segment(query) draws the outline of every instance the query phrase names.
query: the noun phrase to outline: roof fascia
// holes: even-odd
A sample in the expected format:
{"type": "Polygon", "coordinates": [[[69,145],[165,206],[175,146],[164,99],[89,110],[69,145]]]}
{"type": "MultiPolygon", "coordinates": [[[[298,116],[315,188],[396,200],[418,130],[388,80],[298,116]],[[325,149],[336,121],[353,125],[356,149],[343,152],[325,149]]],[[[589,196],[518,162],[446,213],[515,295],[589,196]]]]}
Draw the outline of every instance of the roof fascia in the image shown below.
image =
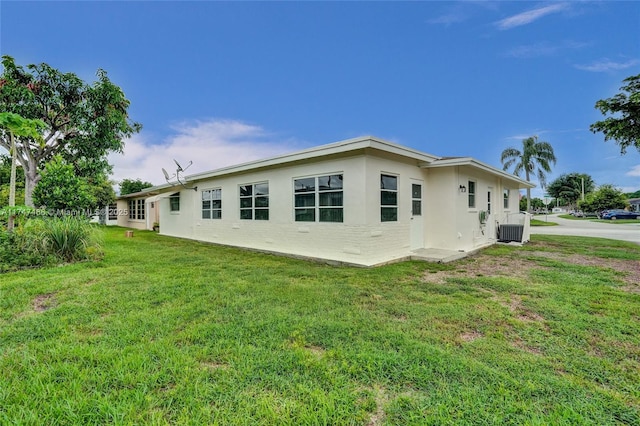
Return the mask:
{"type": "Polygon", "coordinates": [[[459,158],[442,159],[429,163],[424,163],[419,166],[422,168],[436,168],[458,166],[468,166],[494,174],[496,174],[505,179],[518,183],[519,187],[524,188],[535,188],[536,185],[521,179],[517,176],[513,175],[470,157],[461,157],[459,158]]]}
{"type": "Polygon", "coordinates": [[[424,163],[430,163],[440,158],[432,155],[415,150],[381,139],[370,136],[364,136],[334,143],[315,147],[291,153],[265,159],[258,160],[205,172],[184,177],[186,181],[193,181],[252,170],[259,168],[278,166],[300,161],[309,160],[317,158],[348,153],[369,148],[391,153],[411,158],[424,163]]]}

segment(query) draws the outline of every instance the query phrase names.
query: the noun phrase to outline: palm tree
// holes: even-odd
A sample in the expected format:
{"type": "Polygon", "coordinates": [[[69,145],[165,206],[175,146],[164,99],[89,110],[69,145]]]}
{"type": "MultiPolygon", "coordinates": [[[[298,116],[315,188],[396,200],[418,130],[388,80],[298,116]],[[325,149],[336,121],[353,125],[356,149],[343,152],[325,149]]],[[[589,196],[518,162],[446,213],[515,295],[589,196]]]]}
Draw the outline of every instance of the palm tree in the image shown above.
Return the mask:
{"type": "MultiPolygon", "coordinates": [[[[502,152],[501,159],[504,171],[515,165],[513,173],[518,177],[524,170],[526,181],[530,182],[530,175],[535,173],[543,189],[546,184],[546,179],[545,172],[550,174],[551,170],[550,163],[556,164],[556,158],[554,154],[553,148],[548,142],[542,141],[538,141],[537,135],[523,140],[523,146],[522,151],[511,147],[506,149],[502,152]]],[[[531,195],[530,188],[527,188],[527,211],[530,210],[531,195]]]]}

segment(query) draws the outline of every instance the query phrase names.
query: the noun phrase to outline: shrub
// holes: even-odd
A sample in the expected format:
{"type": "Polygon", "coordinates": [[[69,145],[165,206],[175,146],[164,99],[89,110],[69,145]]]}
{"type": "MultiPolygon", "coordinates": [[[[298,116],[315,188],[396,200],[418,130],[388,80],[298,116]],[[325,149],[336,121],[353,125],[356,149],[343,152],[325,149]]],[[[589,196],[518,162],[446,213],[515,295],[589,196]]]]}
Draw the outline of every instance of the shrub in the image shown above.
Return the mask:
{"type": "Polygon", "coordinates": [[[39,267],[57,262],[56,256],[48,253],[42,248],[41,236],[42,220],[27,220],[25,223],[18,226],[10,233],[4,230],[0,232],[0,272],[6,272],[21,269],[39,267]]]}
{"type": "Polygon", "coordinates": [[[56,255],[59,259],[68,262],[92,258],[101,257],[101,252],[96,229],[83,218],[77,218],[69,216],[48,220],[44,220],[44,225],[42,231],[42,243],[46,252],[56,255]]]}
{"type": "Polygon", "coordinates": [[[4,231],[0,232],[0,272],[36,267],[40,267],[62,262],[70,262],[84,260],[98,260],[104,255],[99,240],[99,233],[97,228],[88,223],[87,219],[66,216],[61,218],[34,218],[26,220],[11,233],[4,231]]]}

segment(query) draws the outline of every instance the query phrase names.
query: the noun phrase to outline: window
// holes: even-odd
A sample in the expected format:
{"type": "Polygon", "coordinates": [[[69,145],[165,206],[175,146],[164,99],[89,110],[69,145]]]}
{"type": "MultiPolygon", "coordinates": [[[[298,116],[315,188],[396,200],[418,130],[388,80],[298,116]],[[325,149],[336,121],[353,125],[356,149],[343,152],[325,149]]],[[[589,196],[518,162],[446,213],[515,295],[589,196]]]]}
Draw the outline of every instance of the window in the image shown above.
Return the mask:
{"type": "Polygon", "coordinates": [[[144,220],[145,218],[145,203],[143,199],[138,199],[137,202],[137,219],[140,220],[144,220]]]}
{"type": "Polygon", "coordinates": [[[294,179],[295,217],[295,221],[308,222],[343,222],[343,175],[341,174],[323,176],[298,179],[294,179]]]}
{"type": "Polygon", "coordinates": [[[113,220],[117,220],[118,218],[118,208],[116,203],[110,203],[108,207],[108,220],[112,221],[113,220]]]}
{"type": "Polygon", "coordinates": [[[422,185],[418,184],[412,184],[412,216],[421,216],[422,204],[422,185]]]}
{"type": "Polygon", "coordinates": [[[468,207],[471,208],[475,208],[476,206],[475,198],[476,192],[476,182],[472,181],[468,181],[468,207]]]}
{"type": "Polygon", "coordinates": [[[221,193],[222,189],[214,189],[202,191],[202,219],[221,219],[222,205],[221,193]]]}
{"type": "Polygon", "coordinates": [[[136,220],[145,220],[145,203],[144,199],[135,199],[128,201],[129,213],[129,219],[136,220]]]}
{"type": "Polygon", "coordinates": [[[381,222],[394,221],[398,221],[398,202],[397,198],[398,194],[397,187],[397,176],[394,176],[382,174],[381,177],[381,222]]]}
{"type": "Polygon", "coordinates": [[[269,187],[267,182],[240,186],[240,219],[253,220],[269,220],[269,187]]]}
{"type": "Polygon", "coordinates": [[[510,190],[508,189],[504,189],[503,192],[503,203],[504,209],[508,209],[509,207],[509,200],[510,190]]]}
{"type": "Polygon", "coordinates": [[[179,212],[180,210],[180,192],[172,194],[169,198],[170,208],[171,213],[172,212],[179,212]]]}

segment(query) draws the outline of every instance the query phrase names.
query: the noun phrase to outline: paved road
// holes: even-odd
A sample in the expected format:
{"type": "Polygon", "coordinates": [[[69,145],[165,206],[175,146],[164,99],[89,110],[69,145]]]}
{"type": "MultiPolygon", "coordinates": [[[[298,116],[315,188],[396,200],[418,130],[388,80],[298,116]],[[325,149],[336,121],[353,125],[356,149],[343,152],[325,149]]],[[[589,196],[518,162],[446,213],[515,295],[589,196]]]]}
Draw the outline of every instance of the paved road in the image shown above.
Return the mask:
{"type": "MultiPolygon", "coordinates": [[[[558,223],[558,226],[536,226],[530,228],[532,234],[558,235],[579,236],[586,236],[606,238],[633,242],[640,244],[640,219],[637,224],[622,224],[595,222],[588,220],[577,220],[563,219],[555,215],[548,215],[548,221],[558,223]]],[[[545,216],[535,216],[539,220],[545,220],[545,216]]]]}

